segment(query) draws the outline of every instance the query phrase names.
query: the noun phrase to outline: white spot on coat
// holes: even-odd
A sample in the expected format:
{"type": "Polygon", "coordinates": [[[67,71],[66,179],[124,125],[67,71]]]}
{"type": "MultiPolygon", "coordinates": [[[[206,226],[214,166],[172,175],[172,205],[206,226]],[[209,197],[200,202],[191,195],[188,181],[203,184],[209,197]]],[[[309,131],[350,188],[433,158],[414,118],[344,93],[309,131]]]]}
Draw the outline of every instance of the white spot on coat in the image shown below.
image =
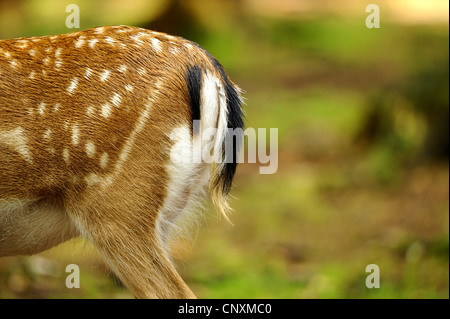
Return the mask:
{"type": "Polygon", "coordinates": [[[38,107],[38,112],[41,116],[45,114],[46,107],[46,103],[45,102],[41,102],[39,106],[38,107]]]}
{"type": "Polygon", "coordinates": [[[14,60],[11,60],[10,65],[13,69],[17,68],[17,67],[19,64],[17,60],[16,59],[12,59],[14,60]]]}
{"type": "Polygon", "coordinates": [[[59,58],[61,56],[62,48],[57,48],[55,51],[55,58],[59,58]]]}
{"type": "Polygon", "coordinates": [[[88,41],[88,43],[89,47],[93,49],[95,46],[98,41],[99,43],[99,40],[95,38],[91,39],[88,41]]]}
{"type": "Polygon", "coordinates": [[[106,103],[101,106],[101,115],[106,118],[108,118],[110,116],[112,109],[111,105],[108,103],[106,103]]]}
{"type": "Polygon", "coordinates": [[[67,89],[67,90],[69,94],[73,94],[76,89],[78,85],[78,78],[73,78],[71,81],[71,82],[68,88],[67,89]]]}
{"type": "Polygon", "coordinates": [[[95,156],[96,152],[96,148],[95,144],[91,141],[90,141],[86,143],[85,148],[86,153],[89,158],[93,158],[95,156]]]}
{"type": "Polygon", "coordinates": [[[105,42],[113,46],[116,44],[116,40],[111,37],[106,37],[105,40],[105,42]]]}
{"type": "Polygon", "coordinates": [[[27,145],[27,139],[25,135],[24,129],[21,127],[17,127],[16,129],[9,131],[0,131],[0,144],[4,144],[14,150],[18,153],[23,156],[26,161],[31,164],[33,163],[33,159],[27,145]]]}
{"type": "Polygon", "coordinates": [[[92,186],[101,182],[102,179],[96,174],[92,173],[90,174],[84,178],[85,182],[90,186],[92,186]]]}
{"type": "Polygon", "coordinates": [[[61,68],[62,64],[63,63],[61,59],[57,59],[56,61],[55,59],[55,67],[57,68],[61,68]]]}
{"type": "Polygon", "coordinates": [[[151,44],[154,50],[160,53],[161,51],[162,53],[162,45],[161,41],[155,38],[153,38],[149,41],[151,41],[151,44]]]}
{"type": "Polygon", "coordinates": [[[70,163],[70,153],[68,149],[66,147],[63,151],[63,157],[64,161],[68,164],[70,163]]]}
{"type": "Polygon", "coordinates": [[[89,79],[92,73],[92,69],[88,68],[86,68],[84,77],[87,79],[89,79]]]}
{"type": "Polygon", "coordinates": [[[85,41],[85,36],[80,36],[77,41],[76,41],[74,45],[76,49],[77,48],[80,48],[85,44],[86,40],[85,41]]]}
{"type": "Polygon", "coordinates": [[[52,132],[50,128],[46,130],[43,136],[44,139],[49,140],[51,137],[52,132]]]}
{"type": "Polygon", "coordinates": [[[28,40],[18,40],[17,43],[17,47],[21,49],[25,49],[28,45],[28,40]]]}
{"type": "Polygon", "coordinates": [[[100,167],[104,169],[106,168],[109,160],[109,156],[105,151],[105,154],[104,152],[100,158],[100,167]]]}
{"type": "Polygon", "coordinates": [[[141,67],[137,69],[138,74],[142,76],[143,76],[148,72],[144,69],[146,68],[141,67]]]}
{"type": "Polygon", "coordinates": [[[100,34],[104,33],[104,27],[99,27],[95,29],[94,33],[96,34],[100,34]]]}
{"type": "Polygon", "coordinates": [[[87,107],[86,110],[87,115],[90,116],[94,115],[95,111],[95,108],[91,105],[87,107]]]}
{"type": "Polygon", "coordinates": [[[114,106],[118,107],[120,104],[122,99],[120,95],[118,93],[114,93],[113,97],[111,98],[111,102],[114,106]]]}
{"type": "Polygon", "coordinates": [[[76,146],[77,145],[79,144],[80,135],[80,131],[77,125],[75,123],[72,127],[72,144],[76,146]]]}
{"type": "Polygon", "coordinates": [[[111,70],[104,70],[100,77],[100,80],[103,82],[107,81],[107,80],[109,77],[111,72],[109,71],[111,70]]]}

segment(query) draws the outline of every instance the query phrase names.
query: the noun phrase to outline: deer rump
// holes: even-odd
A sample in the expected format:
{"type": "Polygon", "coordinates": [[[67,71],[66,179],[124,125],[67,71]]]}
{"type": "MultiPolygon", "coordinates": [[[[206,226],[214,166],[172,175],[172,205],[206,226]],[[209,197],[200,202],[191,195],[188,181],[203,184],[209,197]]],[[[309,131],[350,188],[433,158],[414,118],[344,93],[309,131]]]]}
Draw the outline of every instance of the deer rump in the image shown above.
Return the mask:
{"type": "Polygon", "coordinates": [[[170,260],[169,247],[172,231],[179,226],[181,217],[193,211],[203,198],[208,185],[214,203],[225,216],[229,210],[227,199],[236,169],[238,149],[242,141],[242,134],[232,135],[229,130],[243,129],[240,90],[229,78],[218,61],[196,44],[181,38],[133,27],[103,27],[62,35],[37,38],[26,38],[0,41],[0,256],[37,253],[77,236],[85,236],[92,242],[111,268],[136,297],[183,298],[195,297],[175,270],[170,260]],[[211,161],[194,159],[206,142],[212,145],[211,161]],[[211,129],[216,133],[204,138],[204,132],[211,129]]]}

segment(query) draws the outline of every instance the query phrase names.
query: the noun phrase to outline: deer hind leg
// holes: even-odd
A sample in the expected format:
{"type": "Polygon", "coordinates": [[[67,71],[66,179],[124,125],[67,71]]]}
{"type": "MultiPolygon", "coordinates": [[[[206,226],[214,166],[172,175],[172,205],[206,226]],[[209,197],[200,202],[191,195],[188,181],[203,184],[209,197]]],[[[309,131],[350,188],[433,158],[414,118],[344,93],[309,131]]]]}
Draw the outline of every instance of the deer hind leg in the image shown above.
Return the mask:
{"type": "Polygon", "coordinates": [[[48,199],[30,200],[13,200],[0,200],[0,256],[25,255],[35,254],[57,245],[78,235],[75,228],[62,205],[56,201],[48,199]]]}
{"type": "Polygon", "coordinates": [[[111,269],[137,298],[195,298],[195,296],[178,274],[167,256],[157,232],[154,196],[143,188],[130,185],[123,181],[117,181],[106,189],[92,189],[89,198],[75,200],[73,206],[68,209],[78,228],[94,245],[111,269]]]}

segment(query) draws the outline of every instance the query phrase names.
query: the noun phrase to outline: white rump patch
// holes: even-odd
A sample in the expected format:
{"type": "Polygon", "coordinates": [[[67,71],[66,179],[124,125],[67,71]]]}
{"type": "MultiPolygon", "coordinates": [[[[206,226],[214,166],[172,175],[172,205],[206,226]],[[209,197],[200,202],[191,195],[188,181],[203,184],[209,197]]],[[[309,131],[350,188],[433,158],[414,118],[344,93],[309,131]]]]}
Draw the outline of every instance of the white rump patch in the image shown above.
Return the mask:
{"type": "Polygon", "coordinates": [[[174,129],[170,135],[170,139],[175,142],[170,151],[170,160],[166,168],[169,176],[169,182],[167,188],[167,194],[163,206],[158,214],[157,225],[158,232],[162,244],[166,247],[174,229],[178,235],[183,233],[187,224],[178,222],[181,217],[185,221],[189,218],[194,209],[201,205],[205,188],[208,183],[210,175],[209,166],[202,162],[194,160],[195,154],[201,154],[201,141],[192,141],[190,125],[174,129]]]}

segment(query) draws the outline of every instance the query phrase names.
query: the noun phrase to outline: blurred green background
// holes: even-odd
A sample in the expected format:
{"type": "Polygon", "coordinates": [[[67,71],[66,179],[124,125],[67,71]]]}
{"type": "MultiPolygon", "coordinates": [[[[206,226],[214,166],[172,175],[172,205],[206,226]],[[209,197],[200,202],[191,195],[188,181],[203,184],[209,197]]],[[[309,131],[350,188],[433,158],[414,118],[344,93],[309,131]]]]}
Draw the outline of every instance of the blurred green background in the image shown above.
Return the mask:
{"type": "MultiPolygon", "coordinates": [[[[448,1],[400,0],[396,1],[224,0],[108,0],[102,1],[0,0],[0,39],[71,32],[65,27],[66,5],[76,3],[80,7],[81,29],[102,25],[123,24],[139,26],[183,36],[199,43],[221,61],[235,82],[245,90],[247,127],[279,129],[279,168],[275,175],[259,175],[259,164],[240,164],[232,193],[234,212],[231,225],[220,219],[209,204],[191,239],[179,239],[174,244],[175,261],[182,276],[199,298],[449,298],[449,48],[448,1]],[[367,29],[365,7],[373,2],[380,6],[381,29],[367,29]],[[367,264],[377,264],[380,268],[380,289],[368,289],[365,285],[367,264]]],[[[89,244],[81,240],[74,240],[37,256],[0,259],[0,298],[132,298],[131,294],[114,278],[89,244]],[[81,289],[65,288],[65,266],[74,263],[81,268],[81,289]]]]}

